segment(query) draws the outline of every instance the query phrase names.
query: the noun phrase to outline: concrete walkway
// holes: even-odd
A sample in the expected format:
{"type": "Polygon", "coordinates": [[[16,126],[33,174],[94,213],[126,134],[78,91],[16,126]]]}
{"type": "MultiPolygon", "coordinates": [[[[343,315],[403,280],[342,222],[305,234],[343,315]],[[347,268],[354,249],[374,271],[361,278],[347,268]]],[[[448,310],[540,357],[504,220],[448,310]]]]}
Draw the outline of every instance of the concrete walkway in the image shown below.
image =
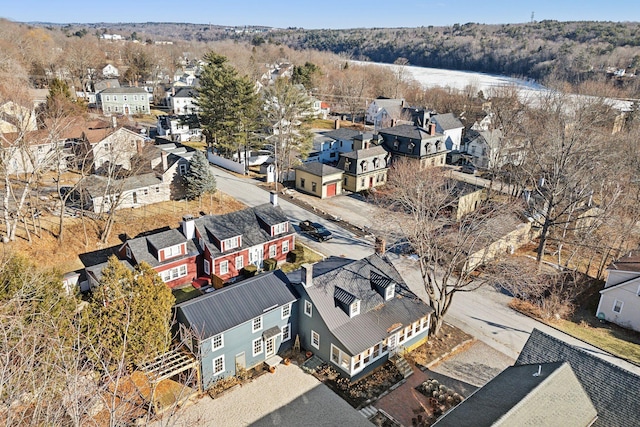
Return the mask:
{"type": "Polygon", "coordinates": [[[181,410],[175,419],[159,422],[154,426],[196,426],[200,427],[271,426],[292,427],[305,426],[338,426],[371,427],[371,423],[357,411],[314,377],[303,372],[298,366],[292,364],[288,366],[279,364],[275,373],[262,375],[255,380],[215,399],[205,396],[191,406],[181,410]]]}

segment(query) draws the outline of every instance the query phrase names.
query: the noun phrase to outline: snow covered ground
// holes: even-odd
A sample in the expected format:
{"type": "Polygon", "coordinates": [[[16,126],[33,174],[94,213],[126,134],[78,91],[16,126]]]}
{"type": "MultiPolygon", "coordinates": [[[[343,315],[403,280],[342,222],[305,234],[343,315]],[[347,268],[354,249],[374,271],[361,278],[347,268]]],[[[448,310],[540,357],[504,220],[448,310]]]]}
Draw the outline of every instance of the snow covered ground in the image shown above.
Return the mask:
{"type": "MultiPolygon", "coordinates": [[[[391,64],[357,61],[351,61],[356,64],[385,67],[398,71],[403,67],[402,72],[419,82],[424,88],[439,87],[448,87],[459,90],[463,90],[468,86],[473,87],[476,92],[482,90],[485,96],[491,96],[492,89],[507,86],[515,86],[520,88],[520,98],[534,103],[538,97],[550,94],[548,89],[534,81],[498,75],[467,71],[461,71],[413,66],[403,66],[391,64]]],[[[631,111],[631,101],[612,99],[608,98],[607,102],[614,107],[622,111],[631,111]]],[[[573,95],[574,101],[596,98],[577,95],[573,95]]]]}

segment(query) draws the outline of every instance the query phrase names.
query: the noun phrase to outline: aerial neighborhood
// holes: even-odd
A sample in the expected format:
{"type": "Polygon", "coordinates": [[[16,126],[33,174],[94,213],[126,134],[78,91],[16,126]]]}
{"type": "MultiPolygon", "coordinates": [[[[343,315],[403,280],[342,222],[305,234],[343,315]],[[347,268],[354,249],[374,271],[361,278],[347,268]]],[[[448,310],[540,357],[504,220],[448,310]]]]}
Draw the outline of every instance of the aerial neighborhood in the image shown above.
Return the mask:
{"type": "MultiPolygon", "coordinates": [[[[639,124],[636,77],[640,55],[557,74],[563,90],[549,90],[522,79],[499,85],[470,81],[463,87],[427,85],[409,72],[408,59],[396,54],[394,65],[370,65],[317,47],[301,47],[303,28],[194,26],[195,36],[175,24],[29,25],[3,20],[29,49],[0,32],[0,46],[11,46],[0,82],[0,152],[3,262],[0,268],[0,417],[10,425],[185,425],[572,426],[640,426],[640,216],[638,205],[639,124]],[[44,40],[57,57],[44,60],[26,40],[44,40]],[[155,26],[176,32],[172,37],[152,32],[155,26]]],[[[543,30],[533,21],[507,31],[512,38],[543,30]]],[[[476,24],[455,25],[450,35],[476,37],[476,24]]],[[[328,35],[310,30],[308,37],[319,43],[328,35]]],[[[376,38],[397,37],[382,28],[376,38]]]]}

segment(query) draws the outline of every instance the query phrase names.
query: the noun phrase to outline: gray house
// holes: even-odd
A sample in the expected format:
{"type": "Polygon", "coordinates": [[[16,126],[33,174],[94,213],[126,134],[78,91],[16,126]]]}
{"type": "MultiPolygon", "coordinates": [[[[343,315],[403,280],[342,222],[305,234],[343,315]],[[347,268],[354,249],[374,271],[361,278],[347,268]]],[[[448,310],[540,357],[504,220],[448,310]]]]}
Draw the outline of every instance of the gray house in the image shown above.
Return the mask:
{"type": "Polygon", "coordinates": [[[298,332],[301,346],[329,363],[345,376],[353,380],[360,378],[398,352],[415,348],[427,340],[432,309],[409,291],[396,269],[377,253],[358,261],[334,257],[313,265],[305,265],[302,269],[288,275],[292,283],[297,283],[296,290],[300,295],[298,306],[298,332]]]}
{"type": "Polygon", "coordinates": [[[341,154],[337,167],[344,170],[343,184],[343,188],[350,191],[355,192],[366,190],[384,185],[387,180],[387,174],[389,163],[391,156],[382,146],[372,146],[374,147],[361,149],[347,153],[341,154]]]}
{"type": "Polygon", "coordinates": [[[446,136],[436,132],[436,124],[430,123],[426,129],[413,125],[400,125],[379,130],[378,132],[383,141],[382,144],[386,150],[392,154],[394,158],[405,157],[419,162],[419,167],[422,168],[432,166],[444,166],[446,157],[447,150],[445,144],[446,136]]]}
{"type": "Polygon", "coordinates": [[[273,366],[281,362],[277,353],[292,346],[296,322],[292,321],[296,316],[296,297],[285,274],[278,270],[257,276],[180,304],[175,306],[176,317],[179,327],[180,338],[201,361],[201,377],[204,390],[211,387],[214,382],[222,378],[235,375],[239,368],[247,369],[263,363],[273,366]]]}
{"type": "Polygon", "coordinates": [[[149,95],[145,89],[137,87],[120,87],[116,88],[108,88],[103,90],[97,94],[96,99],[97,104],[104,114],[108,115],[115,114],[122,114],[126,115],[135,114],[150,114],[149,95]]]}

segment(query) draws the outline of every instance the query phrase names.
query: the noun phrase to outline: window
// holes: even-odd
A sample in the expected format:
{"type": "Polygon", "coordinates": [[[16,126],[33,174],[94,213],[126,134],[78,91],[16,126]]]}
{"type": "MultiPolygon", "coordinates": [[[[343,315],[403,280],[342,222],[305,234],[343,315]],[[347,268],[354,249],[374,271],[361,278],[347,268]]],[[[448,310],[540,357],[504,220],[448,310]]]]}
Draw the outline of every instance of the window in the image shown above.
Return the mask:
{"type": "Polygon", "coordinates": [[[290,340],[291,336],[291,324],[289,323],[282,327],[282,341],[284,342],[290,340]]]}
{"type": "Polygon", "coordinates": [[[212,350],[217,350],[223,347],[224,345],[223,335],[221,334],[217,334],[219,335],[215,335],[212,339],[212,350]]]}
{"type": "Polygon", "coordinates": [[[222,250],[225,251],[239,247],[241,244],[241,240],[240,236],[236,236],[236,237],[231,238],[223,241],[222,250]]]}
{"type": "Polygon", "coordinates": [[[176,245],[164,249],[164,259],[169,258],[181,255],[182,253],[182,245],[176,245]]]}
{"type": "Polygon", "coordinates": [[[127,95],[123,95],[123,101],[127,101],[127,95]]]}
{"type": "Polygon", "coordinates": [[[182,176],[186,174],[187,173],[188,165],[186,164],[180,164],[179,167],[179,174],[182,176]]]}
{"type": "Polygon", "coordinates": [[[307,300],[305,300],[304,311],[307,316],[312,317],[312,308],[313,306],[311,302],[307,300]]]}
{"type": "Polygon", "coordinates": [[[289,252],[289,242],[290,241],[286,240],[282,242],[282,253],[285,254],[289,252]]]}
{"type": "Polygon", "coordinates": [[[428,326],[428,317],[423,317],[421,320],[421,329],[426,329],[428,326]]]}
{"type": "Polygon", "coordinates": [[[108,95],[105,96],[105,101],[109,102],[110,100],[110,96],[108,95]]]}
{"type": "Polygon", "coordinates": [[[210,261],[205,259],[204,262],[204,273],[208,275],[210,274],[210,261]]]}
{"type": "Polygon", "coordinates": [[[113,101],[117,101],[117,97],[115,94],[113,97],[113,101]]]}
{"type": "Polygon", "coordinates": [[[312,192],[314,192],[315,193],[317,189],[317,184],[316,182],[312,182],[312,192]]]}
{"type": "Polygon", "coordinates": [[[366,160],[361,162],[361,168],[363,172],[367,171],[368,167],[368,163],[366,160]]]}
{"type": "Polygon", "coordinates": [[[164,282],[168,282],[179,278],[187,275],[187,268],[186,264],[180,266],[169,269],[161,272],[160,274],[164,282]]]}
{"type": "Polygon", "coordinates": [[[395,286],[394,284],[390,284],[385,290],[385,300],[388,300],[394,297],[395,290],[395,286]]]}
{"type": "Polygon", "coordinates": [[[331,361],[334,363],[338,364],[340,359],[340,350],[332,344],[331,345],[331,361]]]}
{"type": "Polygon", "coordinates": [[[255,356],[262,353],[263,349],[263,344],[262,337],[258,338],[253,341],[252,350],[253,348],[253,356],[255,356]]]}
{"type": "Polygon", "coordinates": [[[282,222],[284,223],[277,224],[273,226],[273,235],[276,235],[284,233],[288,231],[288,223],[286,222],[282,222]]]}
{"type": "Polygon", "coordinates": [[[284,319],[290,317],[291,313],[291,303],[282,306],[281,313],[281,318],[284,319]]]}
{"type": "Polygon", "coordinates": [[[262,329],[262,316],[260,316],[258,317],[253,319],[252,324],[252,332],[254,332],[254,333],[262,329]]]}
{"type": "Polygon", "coordinates": [[[318,333],[312,330],[311,333],[311,344],[314,348],[319,349],[320,341],[320,337],[318,333]]]}
{"type": "Polygon", "coordinates": [[[613,307],[613,312],[618,313],[622,312],[621,311],[623,306],[623,302],[615,299],[613,307]]]}
{"type": "Polygon", "coordinates": [[[302,178],[300,180],[300,188],[305,188],[305,180],[306,179],[302,178]]]}
{"type": "Polygon", "coordinates": [[[344,184],[346,187],[347,183],[347,177],[345,177],[344,180],[344,184]]]}
{"type": "Polygon", "coordinates": [[[160,186],[155,186],[155,192],[158,193],[160,192],[160,186]]]}
{"type": "Polygon", "coordinates": [[[270,258],[274,258],[277,254],[277,247],[276,245],[273,245],[269,246],[269,256],[270,258]]]}
{"type": "Polygon", "coordinates": [[[220,275],[223,275],[228,273],[228,262],[226,259],[225,261],[221,261],[219,264],[219,271],[220,275]]]}
{"type": "Polygon", "coordinates": [[[221,374],[224,370],[224,355],[222,355],[214,359],[213,364],[213,375],[217,375],[221,374]]]}
{"type": "Polygon", "coordinates": [[[241,270],[244,266],[244,259],[242,255],[235,257],[235,267],[237,271],[241,270]]]}
{"type": "Polygon", "coordinates": [[[136,101],[138,100],[138,96],[137,95],[133,95],[133,100],[136,101]]]}
{"type": "Polygon", "coordinates": [[[132,254],[131,250],[129,246],[127,246],[126,249],[126,254],[127,258],[131,259],[132,258],[132,254]]]}
{"type": "Polygon", "coordinates": [[[361,301],[357,300],[353,302],[350,307],[350,317],[352,317],[358,315],[360,311],[360,302],[361,301]]]}

